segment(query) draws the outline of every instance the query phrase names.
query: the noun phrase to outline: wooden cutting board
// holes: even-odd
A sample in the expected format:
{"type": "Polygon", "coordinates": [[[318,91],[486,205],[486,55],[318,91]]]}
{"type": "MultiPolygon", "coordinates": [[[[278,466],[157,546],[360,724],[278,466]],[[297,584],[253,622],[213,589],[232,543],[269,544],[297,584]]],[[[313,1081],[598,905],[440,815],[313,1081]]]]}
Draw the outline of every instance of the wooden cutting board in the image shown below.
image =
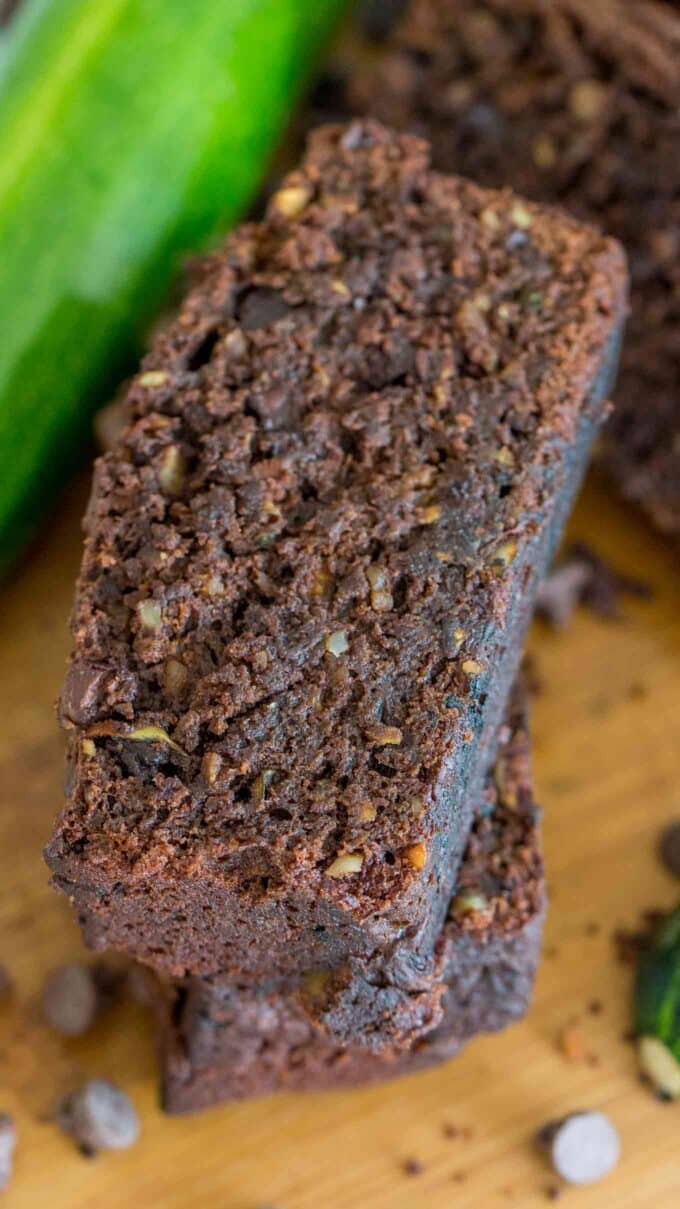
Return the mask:
{"type": "Polygon", "coordinates": [[[653,585],[653,601],[625,600],[623,620],[608,623],[581,610],[562,635],[536,625],[530,644],[542,690],[533,708],[538,793],[545,808],[545,840],[552,895],[544,959],[530,1016],[505,1034],[476,1042],[457,1060],[433,1072],[362,1092],[273,1098],[219,1109],[191,1119],[166,1119],[158,1109],[153,1049],[144,1009],[129,1003],[115,1009],[86,1040],[62,1042],[41,1024],[36,998],[48,968],[82,952],[67,904],[50,890],[40,855],[61,795],[62,753],[53,713],[68,646],[66,622],[79,554],[79,521],[87,486],[73,488],[42,547],[0,598],[0,959],[15,979],[16,995],[0,1012],[0,1109],[15,1113],[21,1134],[14,1179],[2,1209],[171,1209],[206,1206],[212,1209],[413,1209],[487,1209],[546,1205],[552,1175],[531,1147],[532,1133],[547,1120],[581,1107],[598,1107],[608,1112],[622,1134],[623,1156],[618,1170],[600,1185],[565,1193],[574,1209],[675,1209],[680,1203],[680,1105],[662,1106],[638,1083],[633,1048],[622,1039],[629,1024],[630,970],[616,961],[611,933],[618,926],[635,926],[642,909],[674,904],[680,885],[661,868],[654,853],[659,828],[680,812],[680,571],[676,550],[649,532],[638,516],[611,499],[605,485],[589,483],[572,524],[571,535],[586,538],[615,565],[653,585]],[[124,1155],[84,1160],[49,1120],[50,1105],[81,1076],[111,1076],[131,1093],[141,1113],[144,1137],[124,1155]],[[559,1032],[576,1019],[584,1055],[568,1060],[558,1046],[559,1032]],[[407,1174],[404,1163],[413,1158],[423,1165],[419,1175],[407,1174]],[[446,1137],[446,1125],[457,1126],[459,1136],[446,1137]]]}

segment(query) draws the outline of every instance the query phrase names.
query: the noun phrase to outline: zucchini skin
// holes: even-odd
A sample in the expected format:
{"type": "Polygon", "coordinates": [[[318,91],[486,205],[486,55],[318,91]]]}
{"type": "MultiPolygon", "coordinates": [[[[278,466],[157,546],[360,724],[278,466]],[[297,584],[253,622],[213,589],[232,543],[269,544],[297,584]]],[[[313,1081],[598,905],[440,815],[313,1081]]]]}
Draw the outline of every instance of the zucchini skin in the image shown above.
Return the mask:
{"type": "Polygon", "coordinates": [[[680,1062],[680,906],[664,920],[650,948],[643,952],[638,965],[635,987],[635,1031],[638,1036],[654,1037],[663,1042],[676,1059],[680,1062]]]}
{"type": "Polygon", "coordinates": [[[53,495],[90,445],[90,415],[137,360],[145,329],[159,306],[184,253],[207,245],[239,217],[258,187],[270,153],[317,52],[332,31],[342,0],[36,0],[25,0],[4,44],[0,72],[0,575],[5,573],[48,511],[53,495]]]}

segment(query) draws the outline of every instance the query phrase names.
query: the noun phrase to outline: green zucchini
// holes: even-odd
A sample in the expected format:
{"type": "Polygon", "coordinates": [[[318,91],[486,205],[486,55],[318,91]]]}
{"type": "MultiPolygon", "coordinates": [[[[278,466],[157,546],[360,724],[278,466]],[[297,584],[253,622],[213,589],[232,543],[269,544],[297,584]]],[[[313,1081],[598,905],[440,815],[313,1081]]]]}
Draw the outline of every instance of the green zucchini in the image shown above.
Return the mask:
{"type": "Polygon", "coordinates": [[[205,246],[238,217],[256,192],[270,153],[312,61],[343,5],[339,0],[75,0],[25,0],[4,40],[0,68],[0,575],[7,569],[49,508],[53,494],[88,445],[90,414],[136,360],[144,331],[161,302],[183,252],[205,246]]]}
{"type": "Polygon", "coordinates": [[[644,1071],[660,1091],[673,1098],[680,1098],[680,906],[665,919],[648,947],[643,950],[638,965],[635,988],[635,1031],[639,1039],[640,1060],[644,1071]]]}

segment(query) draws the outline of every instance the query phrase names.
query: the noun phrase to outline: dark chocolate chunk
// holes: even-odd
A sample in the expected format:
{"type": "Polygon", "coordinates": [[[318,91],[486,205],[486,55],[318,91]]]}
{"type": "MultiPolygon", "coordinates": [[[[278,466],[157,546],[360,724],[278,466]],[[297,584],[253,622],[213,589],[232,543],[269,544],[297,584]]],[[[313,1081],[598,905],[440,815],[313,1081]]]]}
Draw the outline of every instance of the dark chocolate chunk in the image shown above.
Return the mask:
{"type": "Polygon", "coordinates": [[[74,661],[69,668],[62,691],[61,700],[61,712],[64,719],[76,725],[85,725],[94,721],[98,716],[101,703],[101,690],[107,675],[107,670],[81,661],[74,661]]]}
{"type": "Polygon", "coordinates": [[[244,331],[251,331],[264,328],[289,314],[289,307],[278,291],[270,288],[258,287],[246,290],[237,308],[237,318],[244,331]]]}

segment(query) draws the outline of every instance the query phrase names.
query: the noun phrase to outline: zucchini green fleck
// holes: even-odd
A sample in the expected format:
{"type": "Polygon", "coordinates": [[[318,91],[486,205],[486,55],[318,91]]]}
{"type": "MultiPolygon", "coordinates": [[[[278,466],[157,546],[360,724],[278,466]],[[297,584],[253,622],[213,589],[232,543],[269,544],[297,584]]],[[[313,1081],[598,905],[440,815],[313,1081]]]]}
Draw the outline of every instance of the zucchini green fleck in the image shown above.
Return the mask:
{"type": "Polygon", "coordinates": [[[333,27],[342,0],[28,0],[3,41],[0,65],[0,575],[7,569],[48,510],[54,492],[81,455],[88,440],[90,413],[134,362],[145,329],[160,304],[182,254],[205,245],[239,216],[257,189],[269,155],[313,59],[333,27]]]}
{"type": "Polygon", "coordinates": [[[640,1040],[639,1052],[643,1068],[658,1088],[673,1098],[680,1098],[680,905],[663,921],[650,946],[643,951],[638,964],[635,989],[635,1031],[640,1040]]]}

